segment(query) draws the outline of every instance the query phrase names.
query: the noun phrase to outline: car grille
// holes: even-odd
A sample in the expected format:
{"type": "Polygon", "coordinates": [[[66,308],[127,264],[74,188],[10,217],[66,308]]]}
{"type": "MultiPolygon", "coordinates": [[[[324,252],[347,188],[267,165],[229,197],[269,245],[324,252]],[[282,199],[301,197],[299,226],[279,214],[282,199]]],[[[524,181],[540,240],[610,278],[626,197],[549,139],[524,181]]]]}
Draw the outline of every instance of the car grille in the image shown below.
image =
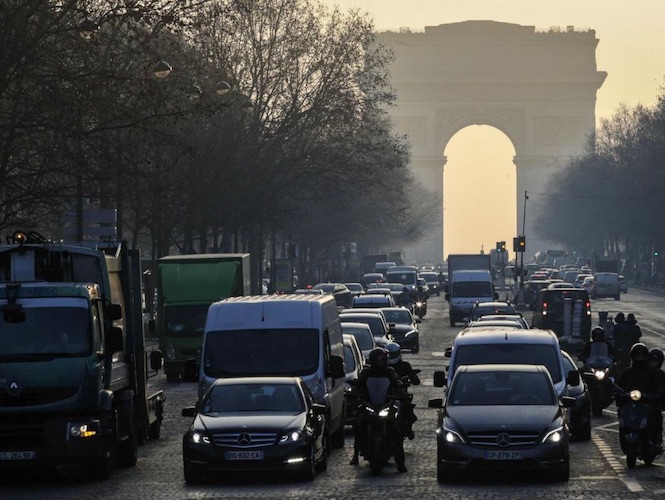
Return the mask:
{"type": "Polygon", "coordinates": [[[222,433],[212,434],[214,445],[226,447],[247,448],[251,448],[267,446],[275,444],[278,437],[276,433],[261,433],[252,432],[248,433],[222,433]]]}
{"type": "Polygon", "coordinates": [[[497,432],[490,431],[488,432],[469,433],[467,436],[470,444],[476,446],[494,448],[524,447],[533,446],[537,444],[540,438],[539,434],[535,433],[505,432],[501,431],[497,432]]]}
{"type": "Polygon", "coordinates": [[[62,401],[71,398],[76,395],[79,389],[78,387],[29,387],[21,390],[20,394],[14,395],[10,395],[6,389],[0,389],[0,407],[8,407],[29,406],[42,405],[62,401]]]}

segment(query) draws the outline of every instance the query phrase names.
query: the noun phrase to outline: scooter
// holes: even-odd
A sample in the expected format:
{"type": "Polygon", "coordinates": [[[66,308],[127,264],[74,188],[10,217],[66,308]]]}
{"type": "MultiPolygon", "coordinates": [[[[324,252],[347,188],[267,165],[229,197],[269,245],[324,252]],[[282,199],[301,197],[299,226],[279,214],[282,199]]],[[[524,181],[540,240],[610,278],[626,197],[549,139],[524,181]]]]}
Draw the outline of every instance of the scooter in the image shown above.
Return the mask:
{"type": "Polygon", "coordinates": [[[638,390],[625,391],[615,384],[616,388],[620,391],[617,395],[617,402],[620,406],[618,410],[620,443],[622,450],[626,456],[626,463],[629,468],[634,468],[639,457],[645,464],[649,465],[663,453],[662,444],[652,441],[651,430],[653,426],[651,421],[654,417],[654,404],[660,396],[645,394],[638,390]]]}
{"type": "Polygon", "coordinates": [[[583,377],[588,386],[591,397],[592,416],[602,416],[603,410],[612,404],[614,393],[614,385],[612,381],[616,376],[616,366],[612,359],[607,356],[591,356],[585,363],[583,369],[583,377]]]}
{"type": "Polygon", "coordinates": [[[418,316],[419,319],[421,319],[426,315],[427,309],[427,303],[424,299],[420,301],[416,301],[413,305],[413,313],[418,316]]]}

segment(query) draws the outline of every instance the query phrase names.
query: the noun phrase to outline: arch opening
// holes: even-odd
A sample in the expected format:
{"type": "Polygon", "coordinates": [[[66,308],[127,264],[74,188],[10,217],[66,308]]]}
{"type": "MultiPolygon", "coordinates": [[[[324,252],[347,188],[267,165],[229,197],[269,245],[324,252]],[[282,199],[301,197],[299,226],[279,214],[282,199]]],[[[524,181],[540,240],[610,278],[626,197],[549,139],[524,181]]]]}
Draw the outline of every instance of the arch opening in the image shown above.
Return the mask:
{"type": "Polygon", "coordinates": [[[445,146],[444,154],[447,159],[444,171],[443,210],[443,236],[444,256],[454,253],[479,253],[482,249],[487,254],[494,248],[497,241],[506,241],[508,248],[512,251],[512,239],[516,234],[515,222],[517,215],[516,197],[517,185],[517,171],[513,159],[516,155],[516,149],[513,143],[505,133],[495,127],[487,125],[473,125],[462,128],[455,133],[445,146]]]}

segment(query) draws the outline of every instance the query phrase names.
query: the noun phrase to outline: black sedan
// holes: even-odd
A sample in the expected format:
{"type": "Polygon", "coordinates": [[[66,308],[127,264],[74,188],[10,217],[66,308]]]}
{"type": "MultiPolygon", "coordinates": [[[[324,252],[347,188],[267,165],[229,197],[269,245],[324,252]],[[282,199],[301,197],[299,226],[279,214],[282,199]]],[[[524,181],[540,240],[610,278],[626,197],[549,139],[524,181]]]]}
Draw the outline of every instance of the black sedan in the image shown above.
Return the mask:
{"type": "MultiPolygon", "coordinates": [[[[568,409],[568,417],[573,437],[581,441],[587,441],[591,439],[591,420],[592,410],[591,397],[587,386],[582,375],[576,385],[568,385],[568,396],[575,398],[576,402],[575,406],[568,409]]],[[[564,368],[566,373],[578,369],[577,365],[566,351],[562,351],[562,356],[564,363],[564,368]]]]}
{"type": "Polygon", "coordinates": [[[382,308],[389,327],[389,334],[391,334],[394,341],[399,344],[401,349],[405,349],[409,350],[413,353],[419,352],[419,332],[418,325],[422,320],[414,318],[409,309],[402,307],[395,307],[393,308],[382,308]]]}
{"type": "Polygon", "coordinates": [[[319,283],[312,288],[315,290],[321,290],[325,293],[333,295],[338,306],[339,307],[347,308],[351,307],[352,299],[352,292],[342,283],[319,283]]]}
{"type": "Polygon", "coordinates": [[[441,408],[437,432],[437,479],[441,482],[454,481],[467,471],[514,471],[547,472],[547,477],[562,481],[569,480],[569,431],[562,405],[568,407],[575,404],[575,399],[564,396],[560,404],[547,368],[540,365],[508,365],[462,365],[456,372],[444,402],[442,398],[430,400],[429,406],[441,408]]]}
{"type": "Polygon", "coordinates": [[[245,471],[277,471],[290,473],[304,480],[313,480],[316,472],[327,469],[327,445],[324,436],[326,406],[314,402],[312,395],[300,378],[284,377],[255,377],[247,378],[218,379],[209,389],[196,407],[187,407],[182,410],[182,416],[195,417],[183,440],[184,480],[189,484],[196,483],[208,476],[245,471]]]}

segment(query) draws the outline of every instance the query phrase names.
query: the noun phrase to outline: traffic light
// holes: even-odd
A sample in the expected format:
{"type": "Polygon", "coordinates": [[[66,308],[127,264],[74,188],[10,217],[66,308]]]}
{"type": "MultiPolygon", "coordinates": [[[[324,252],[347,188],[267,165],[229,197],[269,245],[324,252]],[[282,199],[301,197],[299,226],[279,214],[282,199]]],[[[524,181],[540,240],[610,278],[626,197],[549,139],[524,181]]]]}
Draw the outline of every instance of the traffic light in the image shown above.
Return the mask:
{"type": "Polygon", "coordinates": [[[496,249],[498,252],[502,252],[506,251],[506,242],[504,241],[497,241],[496,244],[496,249]]]}
{"type": "Polygon", "coordinates": [[[513,251],[516,252],[525,252],[525,236],[518,236],[513,239],[513,251]]]}

